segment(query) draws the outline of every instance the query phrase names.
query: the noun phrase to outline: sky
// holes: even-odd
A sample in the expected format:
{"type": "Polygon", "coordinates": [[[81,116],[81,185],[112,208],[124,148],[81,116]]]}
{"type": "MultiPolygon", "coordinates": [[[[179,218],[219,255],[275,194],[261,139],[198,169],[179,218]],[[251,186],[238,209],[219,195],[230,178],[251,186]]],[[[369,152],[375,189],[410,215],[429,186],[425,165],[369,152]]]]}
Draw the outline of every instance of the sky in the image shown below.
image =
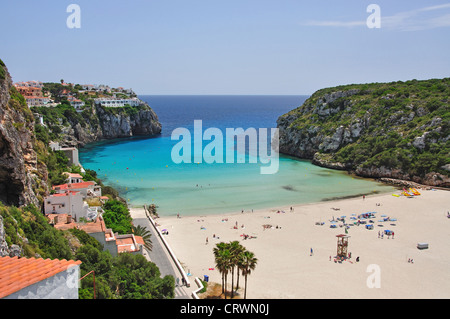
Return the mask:
{"type": "Polygon", "coordinates": [[[309,95],[322,88],[346,84],[398,81],[450,77],[450,1],[420,0],[353,0],[349,1],[327,0],[310,1],[294,0],[166,0],[145,1],[137,0],[122,1],[112,0],[22,0],[24,1],[0,1],[0,34],[0,57],[6,64],[14,81],[39,80],[45,82],[57,82],[63,79],[68,83],[91,84],[105,84],[115,87],[133,88],[137,94],[164,95],[206,94],[293,95],[309,95]],[[67,10],[70,4],[77,4],[80,10],[79,20],[72,20],[74,11],[67,10]],[[380,20],[372,19],[378,11],[368,10],[370,4],[377,4],[380,20]],[[67,19],[80,23],[79,28],[68,28],[67,19]],[[367,19],[374,22],[380,21],[379,28],[370,28],[367,19]]]}

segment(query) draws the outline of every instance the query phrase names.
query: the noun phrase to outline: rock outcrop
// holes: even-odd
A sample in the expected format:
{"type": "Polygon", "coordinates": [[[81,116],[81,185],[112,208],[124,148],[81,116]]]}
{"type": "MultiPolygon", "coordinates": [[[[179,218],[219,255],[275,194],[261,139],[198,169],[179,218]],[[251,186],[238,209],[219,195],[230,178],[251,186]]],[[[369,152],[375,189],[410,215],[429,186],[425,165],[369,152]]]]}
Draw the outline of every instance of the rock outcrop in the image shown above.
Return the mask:
{"type": "Polygon", "coordinates": [[[143,104],[137,109],[132,112],[123,108],[106,108],[98,105],[86,109],[85,112],[81,113],[82,121],[77,118],[66,117],[67,121],[59,121],[68,125],[59,125],[61,144],[65,146],[82,147],[89,143],[106,139],[111,139],[135,136],[151,136],[160,134],[161,130],[161,125],[155,112],[147,104],[143,104]]]}
{"type": "Polygon", "coordinates": [[[10,75],[6,67],[0,59],[0,67],[3,75],[0,79],[0,201],[6,204],[11,205],[20,206],[33,203],[38,205],[38,199],[34,190],[35,186],[45,181],[38,181],[38,176],[45,175],[45,168],[39,173],[40,167],[38,167],[36,151],[34,149],[34,118],[27,106],[24,99],[16,90],[12,83],[10,75]]]}
{"type": "Polygon", "coordinates": [[[314,164],[325,167],[350,171],[364,177],[383,178],[381,177],[409,180],[426,185],[450,187],[450,180],[448,176],[450,157],[450,117],[449,108],[450,78],[440,80],[416,81],[344,86],[320,90],[315,93],[301,106],[279,117],[277,121],[280,141],[279,147],[280,153],[311,160],[314,164]]]}

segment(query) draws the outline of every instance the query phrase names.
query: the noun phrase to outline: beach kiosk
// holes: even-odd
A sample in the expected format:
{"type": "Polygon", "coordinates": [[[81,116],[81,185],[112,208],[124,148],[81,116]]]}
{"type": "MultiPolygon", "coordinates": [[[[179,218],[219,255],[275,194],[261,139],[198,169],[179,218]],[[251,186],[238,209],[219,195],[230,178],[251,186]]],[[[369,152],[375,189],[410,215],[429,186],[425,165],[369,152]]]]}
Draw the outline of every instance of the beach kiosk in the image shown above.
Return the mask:
{"type": "Polygon", "coordinates": [[[348,239],[350,236],[344,234],[336,235],[337,239],[338,237],[337,244],[337,257],[342,257],[346,258],[348,254],[348,239]]]}

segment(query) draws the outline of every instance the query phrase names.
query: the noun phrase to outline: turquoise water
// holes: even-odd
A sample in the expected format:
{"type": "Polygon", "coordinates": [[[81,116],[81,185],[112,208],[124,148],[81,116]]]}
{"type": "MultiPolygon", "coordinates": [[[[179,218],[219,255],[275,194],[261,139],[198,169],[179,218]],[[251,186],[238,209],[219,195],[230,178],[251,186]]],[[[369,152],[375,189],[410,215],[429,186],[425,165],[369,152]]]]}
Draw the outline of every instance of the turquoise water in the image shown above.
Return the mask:
{"type": "Polygon", "coordinates": [[[157,205],[159,215],[174,215],[178,213],[186,215],[203,215],[220,213],[313,202],[339,197],[392,191],[391,187],[365,179],[353,178],[344,172],[331,170],[315,166],[309,162],[281,156],[277,174],[260,175],[260,167],[268,164],[246,162],[229,164],[185,163],[175,164],[171,157],[172,148],[179,141],[171,140],[170,135],[175,127],[185,127],[191,130],[194,119],[203,119],[203,129],[210,127],[217,127],[225,132],[225,128],[276,127],[276,120],[278,116],[302,104],[306,97],[302,96],[274,97],[255,96],[251,97],[189,96],[183,97],[145,96],[140,98],[147,101],[157,113],[163,126],[163,132],[160,136],[152,138],[129,138],[91,144],[80,150],[80,161],[85,168],[93,169],[106,185],[110,185],[118,189],[121,195],[133,206],[153,203],[157,205]]]}

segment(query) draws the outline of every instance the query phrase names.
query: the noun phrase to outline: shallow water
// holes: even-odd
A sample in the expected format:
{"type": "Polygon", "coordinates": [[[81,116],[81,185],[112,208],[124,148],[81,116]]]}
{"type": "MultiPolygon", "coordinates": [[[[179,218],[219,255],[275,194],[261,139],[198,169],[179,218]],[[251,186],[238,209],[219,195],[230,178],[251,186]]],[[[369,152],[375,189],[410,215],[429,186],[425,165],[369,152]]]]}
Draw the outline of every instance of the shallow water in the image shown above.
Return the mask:
{"type": "MultiPolygon", "coordinates": [[[[322,201],[332,198],[361,195],[376,192],[390,192],[394,188],[366,179],[354,178],[345,172],[328,169],[312,165],[309,161],[299,160],[281,155],[279,162],[279,171],[275,174],[260,174],[260,167],[269,165],[262,164],[258,156],[257,163],[250,163],[246,154],[245,163],[187,163],[175,164],[171,156],[172,147],[179,142],[171,139],[171,132],[178,127],[184,127],[192,131],[194,120],[203,120],[203,130],[209,127],[217,127],[225,133],[225,128],[275,128],[277,117],[302,104],[306,97],[301,96],[142,96],[140,98],[147,101],[158,115],[164,129],[160,136],[151,138],[129,138],[91,144],[80,150],[80,161],[85,168],[94,169],[105,184],[115,187],[131,205],[136,206],[153,203],[158,206],[158,214],[163,215],[173,215],[178,213],[186,215],[202,215],[238,211],[322,201]]],[[[225,138],[223,153],[227,153],[225,138]]],[[[202,147],[210,143],[204,141],[202,147]]],[[[234,149],[234,156],[239,153],[234,149]]]]}

